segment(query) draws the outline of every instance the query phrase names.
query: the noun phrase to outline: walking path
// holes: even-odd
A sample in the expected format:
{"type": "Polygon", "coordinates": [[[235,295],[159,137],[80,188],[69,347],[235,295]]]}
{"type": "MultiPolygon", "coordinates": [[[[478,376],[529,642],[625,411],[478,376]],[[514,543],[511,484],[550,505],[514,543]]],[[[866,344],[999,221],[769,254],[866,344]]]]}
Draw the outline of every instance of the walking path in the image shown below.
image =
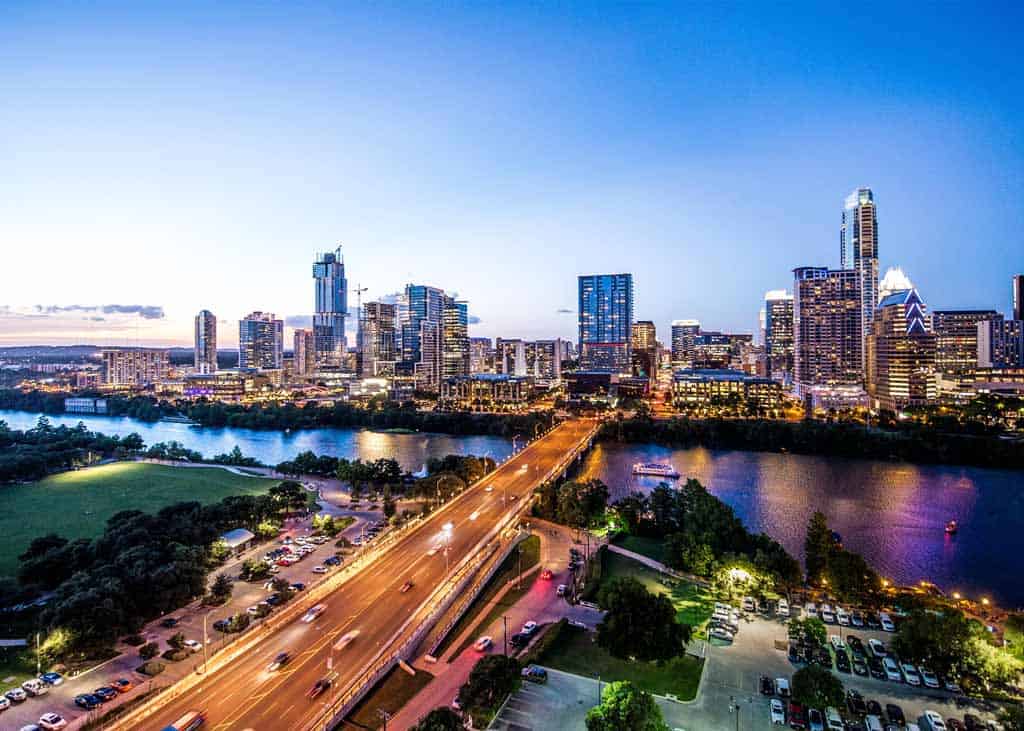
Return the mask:
{"type": "Polygon", "coordinates": [[[678,579],[687,581],[704,587],[709,586],[709,582],[705,579],[694,575],[677,571],[645,555],[634,552],[613,544],[608,544],[608,549],[613,552],[632,559],[649,567],[678,579]]]}

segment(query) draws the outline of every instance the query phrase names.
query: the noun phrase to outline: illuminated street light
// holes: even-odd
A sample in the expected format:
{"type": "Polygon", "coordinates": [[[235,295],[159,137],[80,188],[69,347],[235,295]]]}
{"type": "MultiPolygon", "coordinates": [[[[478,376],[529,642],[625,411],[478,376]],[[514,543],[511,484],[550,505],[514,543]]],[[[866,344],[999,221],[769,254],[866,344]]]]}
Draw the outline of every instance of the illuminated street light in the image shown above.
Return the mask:
{"type": "Polygon", "coordinates": [[[982,604],[986,606],[988,606],[990,603],[989,599],[986,597],[985,597],[981,599],[982,604]]]}

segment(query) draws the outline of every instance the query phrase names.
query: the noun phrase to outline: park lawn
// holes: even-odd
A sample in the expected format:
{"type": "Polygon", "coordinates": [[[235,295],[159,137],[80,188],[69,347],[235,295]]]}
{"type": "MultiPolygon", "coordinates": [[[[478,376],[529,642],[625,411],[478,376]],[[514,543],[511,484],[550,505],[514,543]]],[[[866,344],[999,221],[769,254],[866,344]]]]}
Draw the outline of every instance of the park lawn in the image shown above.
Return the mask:
{"type": "Polygon", "coordinates": [[[664,540],[655,538],[641,536],[627,535],[616,541],[616,544],[624,549],[637,553],[652,559],[661,563],[665,562],[664,540]]]}
{"type": "Polygon", "coordinates": [[[36,676],[36,671],[35,661],[30,652],[22,647],[0,648],[0,692],[4,692],[19,685],[26,680],[36,676]]]}
{"type": "Polygon", "coordinates": [[[687,655],[678,657],[660,667],[657,663],[633,662],[613,657],[596,643],[596,633],[589,632],[567,625],[556,639],[537,660],[537,664],[590,678],[600,676],[602,681],[615,681],[628,680],[645,690],[658,695],[674,695],[681,700],[692,700],[696,695],[702,670],[703,660],[687,655]]]}
{"type": "Polygon", "coordinates": [[[155,512],[168,505],[182,501],[195,500],[205,504],[216,502],[227,496],[264,493],[276,480],[239,475],[217,467],[187,468],[132,462],[119,462],[53,475],[37,482],[3,486],[4,508],[0,517],[0,576],[16,574],[19,556],[34,538],[53,532],[69,539],[92,538],[101,534],[109,517],[123,510],[137,509],[146,512],[155,512]]]}
{"type": "Polygon", "coordinates": [[[410,675],[400,667],[396,666],[360,701],[349,715],[348,720],[360,728],[378,729],[384,726],[384,718],[381,714],[381,710],[392,716],[396,713],[411,699],[433,680],[434,676],[423,670],[417,671],[414,677],[410,675]]]}
{"type": "Polygon", "coordinates": [[[632,559],[607,550],[603,552],[602,581],[606,581],[619,576],[632,576],[653,593],[660,593],[668,595],[677,609],[677,620],[693,627],[694,637],[713,614],[715,598],[711,590],[690,582],[677,580],[648,567],[632,559]]]}
{"type": "MultiPolygon", "coordinates": [[[[439,658],[465,629],[476,621],[478,616],[490,606],[488,623],[525,594],[531,585],[531,580],[524,580],[519,590],[512,587],[499,604],[494,603],[494,597],[509,581],[517,576],[520,568],[525,572],[540,562],[540,538],[534,534],[518,544],[523,556],[520,564],[515,550],[506,558],[479,594],[448,633],[435,653],[439,658]]],[[[469,637],[454,655],[458,655],[477,638],[472,632],[469,637]]]]}

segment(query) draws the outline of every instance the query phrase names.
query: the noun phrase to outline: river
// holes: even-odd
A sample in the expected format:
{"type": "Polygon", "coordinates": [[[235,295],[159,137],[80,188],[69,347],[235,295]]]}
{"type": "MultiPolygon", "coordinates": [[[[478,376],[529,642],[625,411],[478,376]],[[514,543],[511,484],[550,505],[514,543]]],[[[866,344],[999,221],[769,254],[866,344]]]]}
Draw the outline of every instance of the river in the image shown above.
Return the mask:
{"type": "MultiPolygon", "coordinates": [[[[756,452],[664,448],[659,446],[605,444],[592,449],[584,462],[582,476],[600,478],[609,485],[613,500],[633,489],[651,490],[659,480],[633,477],[630,469],[635,462],[670,462],[685,477],[697,477],[710,491],[731,506],[750,529],[773,536],[794,555],[802,558],[805,527],[813,510],[823,511],[848,548],[861,553],[882,575],[904,584],[927,578],[948,591],[959,591],[970,597],[987,595],[1010,607],[1024,606],[1024,584],[1019,567],[1024,553],[1024,472],[756,452]],[[960,532],[950,537],[942,530],[949,519],[959,520],[960,532]]],[[[406,470],[419,470],[427,459],[451,453],[473,454],[501,459],[511,454],[511,441],[496,437],[457,437],[430,433],[401,434],[352,429],[320,429],[289,432],[225,428],[197,428],[175,423],[147,423],[125,418],[66,415],[49,417],[52,423],[73,425],[82,420],[92,430],[122,435],[137,431],[147,444],[175,440],[207,456],[229,451],[237,444],[244,453],[272,465],[306,450],[353,459],[396,458],[406,470]]],[[[13,428],[32,428],[38,414],[0,410],[0,418],[13,428]]]]}

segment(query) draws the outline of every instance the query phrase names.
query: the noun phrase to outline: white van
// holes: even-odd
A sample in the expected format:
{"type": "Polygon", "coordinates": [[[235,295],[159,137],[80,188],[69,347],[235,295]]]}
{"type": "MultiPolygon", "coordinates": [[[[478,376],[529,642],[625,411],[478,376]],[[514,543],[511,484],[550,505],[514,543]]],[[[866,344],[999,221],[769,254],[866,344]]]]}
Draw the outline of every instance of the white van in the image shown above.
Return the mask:
{"type": "Polygon", "coordinates": [[[836,708],[832,707],[828,707],[825,714],[826,718],[826,729],[829,731],[844,731],[844,725],[841,717],[836,708]]]}

